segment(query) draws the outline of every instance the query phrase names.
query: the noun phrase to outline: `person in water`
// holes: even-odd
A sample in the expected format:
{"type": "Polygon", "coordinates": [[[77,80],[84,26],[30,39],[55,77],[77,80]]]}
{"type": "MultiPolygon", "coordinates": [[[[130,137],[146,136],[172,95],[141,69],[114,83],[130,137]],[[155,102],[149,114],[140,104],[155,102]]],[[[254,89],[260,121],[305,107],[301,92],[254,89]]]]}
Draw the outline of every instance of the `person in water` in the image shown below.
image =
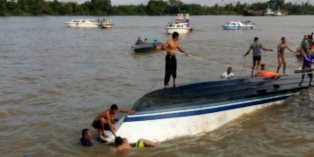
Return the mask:
{"type": "Polygon", "coordinates": [[[110,109],[108,109],[98,114],[96,118],[94,120],[91,125],[97,130],[98,137],[102,140],[105,141],[105,137],[107,137],[107,135],[105,135],[104,130],[110,130],[115,136],[115,132],[116,130],[114,124],[116,120],[115,117],[115,116],[117,112],[124,113],[133,114],[137,113],[133,110],[119,109],[117,105],[116,104],[112,104],[114,105],[111,105],[110,109]]]}
{"type": "MultiPolygon", "coordinates": [[[[116,137],[114,143],[115,141],[115,149],[114,147],[113,152],[118,153],[125,152],[131,149],[132,147],[129,143],[127,139],[126,138],[118,137],[120,136],[116,137]]],[[[139,139],[135,146],[136,148],[153,147],[157,146],[161,143],[159,142],[153,142],[149,140],[145,139],[139,139]]]]}
{"type": "Polygon", "coordinates": [[[84,146],[85,146],[89,147],[93,145],[92,141],[91,143],[92,135],[92,134],[89,129],[86,128],[82,130],[82,136],[80,140],[81,144],[84,146]]]}
{"type": "Polygon", "coordinates": [[[183,50],[180,46],[178,42],[179,38],[179,33],[177,32],[173,32],[172,37],[173,38],[169,40],[163,45],[163,49],[165,49],[167,54],[166,53],[165,62],[166,60],[165,68],[164,87],[164,88],[168,88],[168,84],[172,75],[173,78],[173,87],[176,87],[176,79],[177,63],[175,54],[177,49],[188,56],[189,54],[189,53],[183,50]]]}
{"type": "Polygon", "coordinates": [[[274,50],[270,49],[264,48],[262,44],[258,42],[259,38],[255,36],[254,41],[250,46],[248,50],[244,55],[244,57],[248,55],[252,49],[253,53],[253,64],[252,68],[251,77],[255,76],[254,75],[254,70],[258,70],[259,70],[262,57],[261,54],[261,49],[265,51],[271,51],[271,52],[274,50]],[[256,66],[256,69],[255,68],[256,66]]]}
{"type": "MultiPolygon", "coordinates": [[[[312,60],[314,59],[314,55],[309,52],[309,49],[306,49],[304,54],[303,50],[302,52],[303,58],[303,62],[302,71],[303,71],[308,74],[309,79],[310,78],[309,82],[309,86],[312,86],[311,81],[312,83],[313,73],[311,72],[312,70],[312,63],[313,65],[312,60]]],[[[299,86],[302,86],[302,84],[304,80],[305,74],[302,74],[301,83],[300,81],[299,86]]]]}
{"type": "Polygon", "coordinates": [[[286,48],[291,52],[296,54],[297,53],[293,51],[287,43],[287,41],[285,37],[282,37],[281,40],[282,41],[278,44],[277,49],[278,65],[277,69],[277,73],[279,73],[279,71],[282,65],[283,65],[283,74],[285,74],[286,66],[286,64],[284,54],[286,48]]]}
{"type": "Polygon", "coordinates": [[[226,79],[228,80],[233,78],[234,77],[235,77],[234,73],[232,71],[232,67],[228,67],[226,71],[221,75],[221,78],[226,79]]]}

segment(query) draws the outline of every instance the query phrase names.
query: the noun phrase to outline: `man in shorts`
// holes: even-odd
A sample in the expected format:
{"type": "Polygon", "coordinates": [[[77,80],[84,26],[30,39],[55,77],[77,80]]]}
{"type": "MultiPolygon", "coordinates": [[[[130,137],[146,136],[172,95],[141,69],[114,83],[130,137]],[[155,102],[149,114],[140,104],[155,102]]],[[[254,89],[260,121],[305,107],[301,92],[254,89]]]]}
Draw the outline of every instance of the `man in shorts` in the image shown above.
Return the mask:
{"type": "Polygon", "coordinates": [[[255,36],[254,41],[250,46],[248,50],[244,55],[244,57],[248,55],[252,49],[253,53],[253,64],[252,68],[251,77],[255,76],[254,75],[254,70],[258,71],[260,68],[261,59],[262,59],[261,53],[261,49],[265,51],[269,51],[271,52],[274,50],[270,49],[264,48],[262,44],[258,42],[259,38],[255,36]],[[256,66],[256,70],[255,68],[256,66]]]}
{"type": "Polygon", "coordinates": [[[114,125],[115,121],[116,121],[115,116],[117,112],[124,113],[133,114],[137,113],[133,110],[131,110],[119,109],[117,105],[116,104],[112,104],[114,105],[111,105],[110,109],[108,109],[98,114],[96,118],[94,120],[91,125],[96,129],[97,129],[97,132],[98,136],[100,139],[105,141],[105,137],[106,139],[107,135],[105,135],[104,130],[110,130],[115,136],[115,133],[116,129],[114,125]]]}

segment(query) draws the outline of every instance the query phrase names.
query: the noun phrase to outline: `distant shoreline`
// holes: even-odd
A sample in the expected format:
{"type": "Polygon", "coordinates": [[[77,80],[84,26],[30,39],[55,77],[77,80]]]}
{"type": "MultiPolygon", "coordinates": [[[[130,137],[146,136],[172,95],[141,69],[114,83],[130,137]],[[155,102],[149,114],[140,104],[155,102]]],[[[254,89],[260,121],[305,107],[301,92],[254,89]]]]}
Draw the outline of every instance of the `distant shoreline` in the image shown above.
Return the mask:
{"type": "Polygon", "coordinates": [[[307,3],[298,4],[286,3],[282,0],[261,3],[259,2],[250,4],[238,2],[235,4],[227,4],[223,6],[216,5],[214,6],[206,6],[198,4],[185,4],[178,0],[171,0],[167,1],[159,0],[150,0],[147,5],[139,4],[141,5],[118,5],[112,6],[110,0],[96,0],[90,1],[80,4],[73,2],[60,2],[56,0],[52,1],[36,0],[37,1],[20,0],[14,1],[2,0],[0,3],[0,16],[148,16],[176,15],[178,13],[188,13],[193,16],[198,15],[243,15],[245,10],[264,11],[269,5],[272,10],[283,9],[287,11],[289,15],[314,15],[314,5],[307,3]]]}

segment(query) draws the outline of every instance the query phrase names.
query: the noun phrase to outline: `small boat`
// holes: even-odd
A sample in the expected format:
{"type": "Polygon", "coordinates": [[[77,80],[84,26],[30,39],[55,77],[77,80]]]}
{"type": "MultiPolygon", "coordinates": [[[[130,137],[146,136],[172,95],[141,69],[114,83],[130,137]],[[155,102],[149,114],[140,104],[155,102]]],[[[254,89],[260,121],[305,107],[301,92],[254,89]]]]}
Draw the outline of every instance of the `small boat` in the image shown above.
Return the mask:
{"type": "Polygon", "coordinates": [[[264,16],[274,16],[275,15],[275,11],[274,13],[271,8],[270,9],[269,4],[264,13],[264,16]]]}
{"type": "Polygon", "coordinates": [[[114,25],[111,20],[106,19],[104,18],[101,23],[101,27],[106,29],[107,28],[112,28],[114,25]]]}
{"type": "MultiPolygon", "coordinates": [[[[141,138],[153,140],[164,141],[186,136],[194,136],[206,133],[218,128],[227,123],[243,115],[268,106],[281,103],[290,97],[298,94],[303,89],[310,88],[307,86],[298,86],[302,76],[293,75],[295,76],[284,76],[274,79],[269,79],[257,77],[255,78],[240,78],[229,80],[224,80],[200,82],[182,85],[175,88],[161,89],[153,91],[145,95],[136,102],[133,109],[137,111],[135,115],[124,115],[115,125],[117,129],[116,135],[124,137],[128,139],[130,143],[135,143],[141,138]]],[[[106,139],[110,142],[115,137],[111,136],[106,139]]]]}
{"type": "Polygon", "coordinates": [[[162,44],[162,43],[157,40],[152,41],[154,42],[145,42],[136,44],[133,46],[132,47],[135,52],[146,52],[156,50],[161,50],[162,44]]]}
{"type": "Polygon", "coordinates": [[[283,9],[278,8],[274,13],[274,16],[284,16],[288,14],[288,11],[283,9]]]}
{"type": "Polygon", "coordinates": [[[190,19],[189,14],[178,14],[178,15],[175,21],[173,21],[169,22],[165,29],[166,29],[166,30],[168,34],[172,34],[173,32],[177,32],[181,34],[186,34],[191,32],[192,30],[192,28],[190,26],[190,19]]]}
{"type": "Polygon", "coordinates": [[[274,16],[282,16],[282,14],[280,10],[281,9],[279,9],[275,11],[274,16]]]}
{"type": "Polygon", "coordinates": [[[253,29],[255,28],[255,24],[248,20],[246,21],[232,21],[228,22],[224,25],[223,26],[222,25],[223,29],[228,30],[232,30],[247,29],[253,29]]]}
{"type": "Polygon", "coordinates": [[[82,28],[94,28],[99,27],[100,23],[98,20],[92,19],[73,19],[73,20],[66,22],[65,23],[67,27],[82,28]]]}
{"type": "Polygon", "coordinates": [[[263,16],[264,12],[265,11],[259,10],[258,11],[252,10],[244,10],[243,15],[244,16],[263,16]]]}

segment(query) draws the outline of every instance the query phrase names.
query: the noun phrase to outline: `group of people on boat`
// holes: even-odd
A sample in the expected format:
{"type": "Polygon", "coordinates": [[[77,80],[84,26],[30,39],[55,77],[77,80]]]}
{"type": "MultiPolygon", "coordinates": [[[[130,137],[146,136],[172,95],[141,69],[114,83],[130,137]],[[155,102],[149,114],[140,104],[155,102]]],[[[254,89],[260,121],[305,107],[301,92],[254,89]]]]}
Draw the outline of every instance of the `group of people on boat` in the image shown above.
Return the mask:
{"type": "MultiPolygon", "coordinates": [[[[258,76],[265,78],[277,78],[281,76],[279,73],[282,66],[282,74],[286,76],[286,68],[285,51],[286,49],[296,55],[298,54],[297,52],[292,50],[287,41],[286,37],[282,37],[277,47],[277,54],[278,64],[276,72],[267,71],[265,68],[265,64],[261,64],[262,62],[262,50],[265,51],[272,52],[275,50],[268,48],[264,47],[259,41],[259,37],[254,37],[253,43],[249,47],[248,51],[244,55],[244,57],[248,55],[252,50],[252,59],[253,63],[252,66],[251,77],[258,76]]],[[[192,55],[183,49],[182,49],[178,42],[179,38],[179,33],[175,32],[172,35],[172,39],[169,39],[163,46],[163,48],[166,52],[165,61],[165,71],[164,84],[164,88],[168,88],[169,81],[172,75],[173,81],[173,87],[176,87],[176,80],[177,72],[176,74],[177,66],[177,62],[175,54],[177,49],[178,50],[187,56],[192,55]]],[[[301,44],[301,49],[300,53],[303,58],[302,72],[303,71],[301,80],[299,85],[301,86],[303,82],[305,74],[308,74],[309,79],[310,77],[309,85],[311,85],[312,77],[313,77],[312,70],[312,60],[314,60],[314,55],[310,53],[314,51],[314,43],[313,38],[314,32],[310,35],[305,36],[301,44]]],[[[235,76],[232,71],[232,67],[228,67],[227,71],[222,74],[221,78],[227,79],[231,79],[235,76]]]]}
{"type": "MultiPolygon", "coordinates": [[[[115,138],[114,143],[115,147],[112,152],[123,152],[128,150],[131,149],[131,146],[127,139],[116,135],[116,128],[114,124],[117,122],[116,115],[118,113],[126,113],[132,115],[136,113],[134,110],[123,109],[119,109],[117,105],[113,104],[110,108],[106,110],[101,112],[96,116],[91,125],[93,128],[97,130],[97,140],[101,142],[106,142],[107,140],[108,135],[105,134],[105,130],[110,131],[115,138]]],[[[93,146],[92,139],[92,135],[91,131],[87,128],[82,129],[82,136],[80,140],[80,142],[83,146],[87,146],[88,147],[93,146]]],[[[160,143],[141,138],[142,139],[139,139],[135,146],[137,148],[149,147],[153,147],[159,145],[160,143]]]]}
{"type": "MultiPolygon", "coordinates": [[[[277,53],[278,63],[277,72],[271,72],[266,70],[266,64],[261,64],[262,58],[262,50],[266,51],[273,52],[274,49],[266,48],[259,42],[259,38],[255,37],[252,43],[247,51],[244,55],[244,57],[248,55],[252,50],[252,62],[253,60],[251,77],[258,76],[266,78],[277,78],[281,76],[279,72],[282,66],[284,75],[286,71],[285,52],[286,49],[293,53],[297,54],[297,52],[293,51],[287,43],[286,37],[282,37],[277,47],[277,53]]],[[[133,110],[119,109],[117,105],[113,104],[110,108],[106,110],[99,113],[92,122],[91,126],[97,130],[97,139],[104,142],[108,136],[105,134],[105,130],[110,131],[116,139],[114,140],[115,148],[112,150],[115,152],[122,152],[131,149],[131,146],[127,139],[116,135],[116,131],[115,122],[117,122],[116,115],[118,113],[126,113],[131,115],[137,113],[133,110]]],[[[171,39],[168,40],[162,47],[166,52],[165,61],[165,65],[164,88],[169,88],[169,83],[171,76],[173,79],[173,87],[176,87],[177,65],[176,55],[176,51],[178,50],[187,56],[191,56],[191,54],[183,49],[181,47],[179,43],[179,33],[174,32],[171,39]]],[[[302,69],[303,71],[301,80],[299,84],[301,86],[303,82],[305,74],[308,74],[309,78],[310,78],[309,85],[311,85],[312,77],[313,77],[312,70],[312,60],[314,60],[314,54],[310,53],[314,51],[313,32],[311,36],[306,36],[301,44],[301,48],[300,52],[303,57],[303,64],[302,69]]],[[[80,141],[82,145],[87,146],[92,146],[92,132],[86,128],[82,130],[82,136],[80,141]]],[[[160,143],[141,138],[136,144],[135,147],[139,148],[146,147],[151,147],[159,145],[160,143]]],[[[226,71],[220,77],[226,79],[231,79],[235,76],[232,71],[232,67],[228,67],[226,71]]],[[[137,42],[141,42],[140,36],[137,42]]]]}

